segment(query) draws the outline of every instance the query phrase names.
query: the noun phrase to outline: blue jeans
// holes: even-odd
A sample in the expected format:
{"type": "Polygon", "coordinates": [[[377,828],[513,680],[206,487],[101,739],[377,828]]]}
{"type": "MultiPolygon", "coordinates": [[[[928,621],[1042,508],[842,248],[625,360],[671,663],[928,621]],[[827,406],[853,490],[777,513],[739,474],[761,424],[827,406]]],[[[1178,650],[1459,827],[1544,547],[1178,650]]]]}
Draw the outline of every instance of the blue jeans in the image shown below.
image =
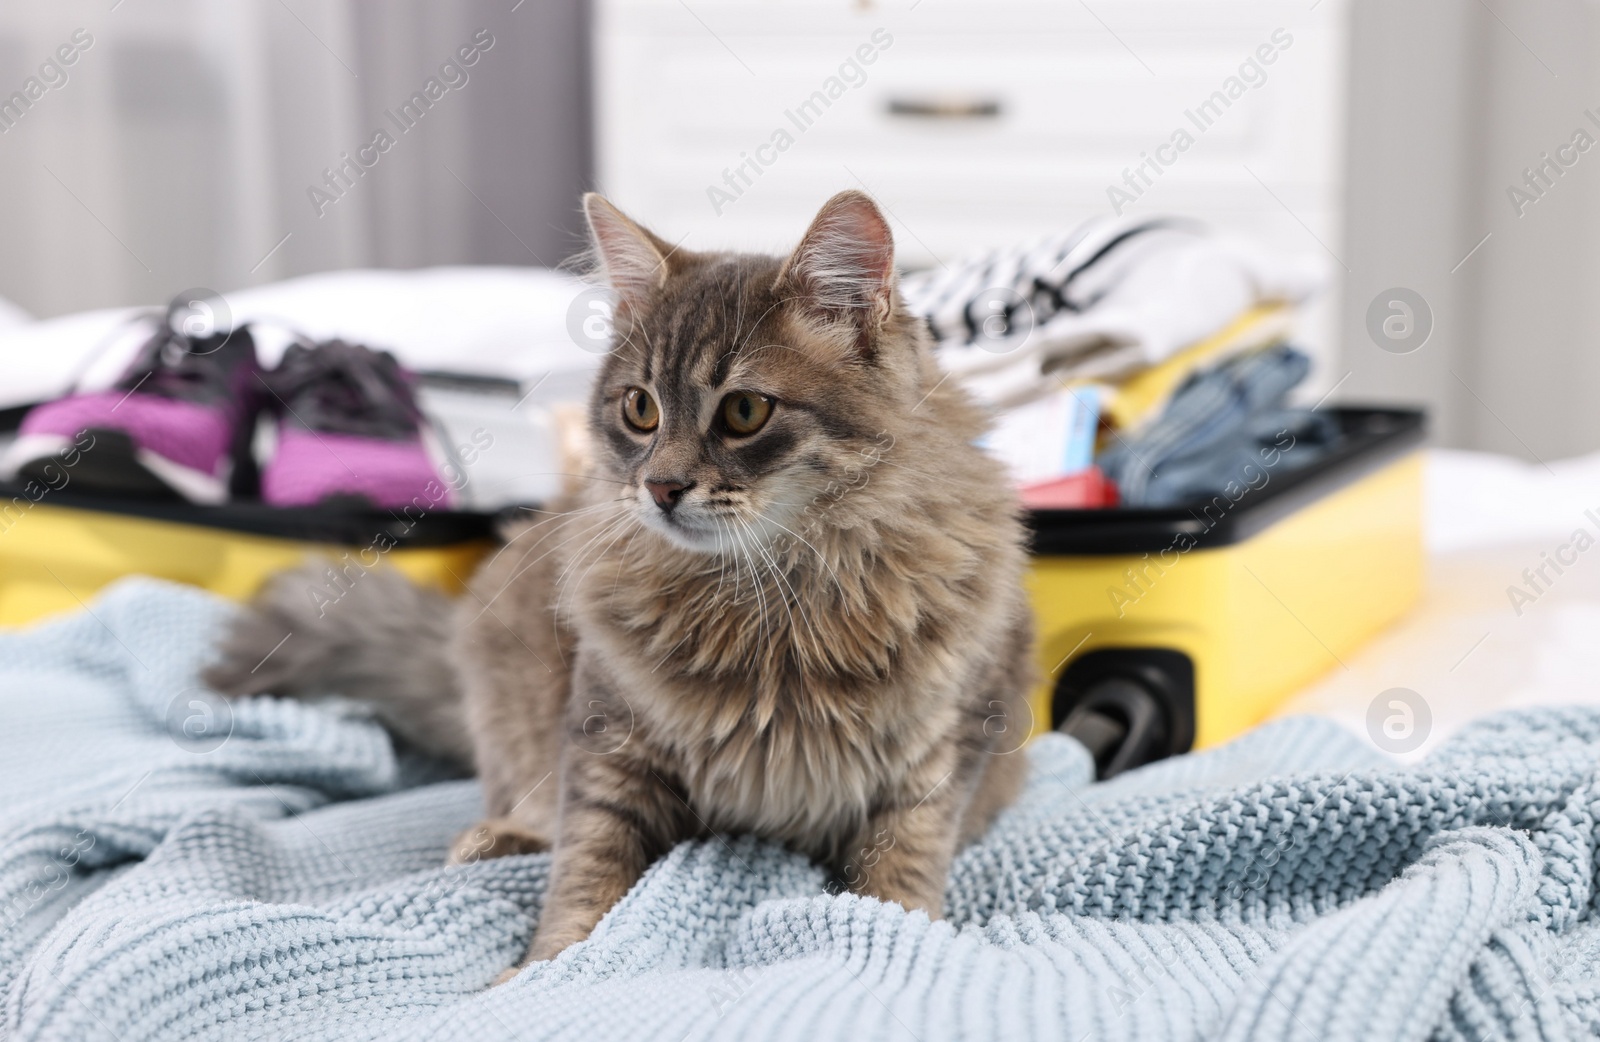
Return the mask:
{"type": "Polygon", "coordinates": [[[1134,507],[1173,507],[1209,498],[1260,470],[1261,450],[1294,436],[1294,451],[1282,454],[1278,467],[1297,470],[1321,457],[1338,435],[1338,423],[1330,416],[1303,409],[1284,408],[1288,393],[1310,373],[1310,358],[1289,345],[1279,345],[1235,358],[1191,376],[1176,392],[1159,419],[1133,437],[1116,436],[1097,461],[1103,472],[1117,484],[1123,505],[1134,507]]]}

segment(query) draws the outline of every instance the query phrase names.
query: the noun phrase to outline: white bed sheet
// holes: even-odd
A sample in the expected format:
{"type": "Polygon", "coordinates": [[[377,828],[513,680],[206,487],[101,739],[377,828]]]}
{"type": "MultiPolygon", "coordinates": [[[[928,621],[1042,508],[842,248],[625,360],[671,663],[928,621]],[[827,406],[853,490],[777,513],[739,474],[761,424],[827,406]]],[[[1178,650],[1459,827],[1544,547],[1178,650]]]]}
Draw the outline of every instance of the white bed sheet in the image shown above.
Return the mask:
{"type": "MultiPolygon", "coordinates": [[[[576,343],[570,324],[591,317],[582,307],[589,284],[567,273],[534,268],[458,267],[400,271],[354,270],[320,274],[221,295],[235,322],[257,321],[256,339],[263,364],[273,365],[288,341],[288,327],[317,340],[339,337],[391,351],[412,369],[442,369],[515,379],[530,385],[543,380],[540,390],[555,397],[572,397],[597,366],[601,355],[576,343]]],[[[127,323],[138,308],[111,308],[9,327],[0,314],[0,408],[56,398],[75,386],[106,386],[113,382],[149,331],[127,323]]]]}

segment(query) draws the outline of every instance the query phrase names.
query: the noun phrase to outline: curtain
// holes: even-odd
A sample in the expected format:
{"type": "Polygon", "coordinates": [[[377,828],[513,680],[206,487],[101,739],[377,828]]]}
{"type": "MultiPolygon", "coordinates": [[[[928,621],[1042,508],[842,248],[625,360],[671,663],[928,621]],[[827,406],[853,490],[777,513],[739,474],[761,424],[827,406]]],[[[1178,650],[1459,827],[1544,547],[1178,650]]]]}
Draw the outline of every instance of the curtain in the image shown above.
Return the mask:
{"type": "Polygon", "coordinates": [[[0,7],[0,293],[41,317],[94,307],[158,301],[196,285],[223,291],[329,268],[484,263],[557,264],[579,247],[578,194],[591,183],[587,18],[582,0],[431,0],[133,0],[66,3],[0,7]]]}

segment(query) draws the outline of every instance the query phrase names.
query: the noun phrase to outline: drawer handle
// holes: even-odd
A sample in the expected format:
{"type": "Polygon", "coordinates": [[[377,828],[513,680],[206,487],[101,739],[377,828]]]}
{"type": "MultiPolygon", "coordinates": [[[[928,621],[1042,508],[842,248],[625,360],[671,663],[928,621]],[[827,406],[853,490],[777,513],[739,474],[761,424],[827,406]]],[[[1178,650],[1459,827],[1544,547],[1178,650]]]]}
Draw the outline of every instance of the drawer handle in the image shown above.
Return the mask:
{"type": "Polygon", "coordinates": [[[886,107],[891,116],[945,120],[995,119],[1001,115],[1002,107],[1000,101],[993,99],[933,99],[891,98],[886,107]]]}

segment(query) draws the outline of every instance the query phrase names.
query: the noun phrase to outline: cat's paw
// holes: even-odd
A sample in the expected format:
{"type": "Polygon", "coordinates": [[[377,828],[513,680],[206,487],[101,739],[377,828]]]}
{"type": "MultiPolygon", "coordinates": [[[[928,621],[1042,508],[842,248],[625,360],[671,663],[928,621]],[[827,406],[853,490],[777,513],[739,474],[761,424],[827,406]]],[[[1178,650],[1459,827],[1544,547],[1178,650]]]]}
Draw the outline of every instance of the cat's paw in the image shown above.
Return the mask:
{"type": "Polygon", "coordinates": [[[521,972],[522,966],[515,966],[507,969],[498,975],[490,986],[497,987],[506,983],[514,979],[521,972]]]}
{"type": "Polygon", "coordinates": [[[450,865],[468,865],[484,860],[519,854],[546,852],[552,847],[547,837],[512,820],[502,818],[486,820],[466,830],[455,841],[447,858],[450,865]]]}

